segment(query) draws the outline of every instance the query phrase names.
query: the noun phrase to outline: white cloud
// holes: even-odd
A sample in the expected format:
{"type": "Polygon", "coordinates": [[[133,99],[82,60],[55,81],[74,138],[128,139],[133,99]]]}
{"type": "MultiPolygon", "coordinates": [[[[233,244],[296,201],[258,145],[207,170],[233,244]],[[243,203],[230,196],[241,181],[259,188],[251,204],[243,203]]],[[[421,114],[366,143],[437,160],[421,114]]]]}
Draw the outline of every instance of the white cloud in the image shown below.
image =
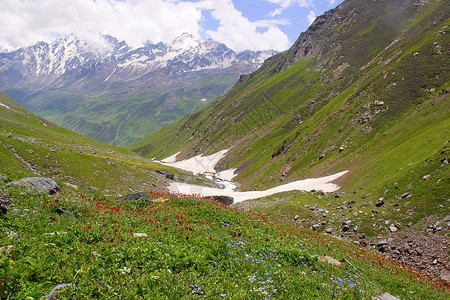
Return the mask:
{"type": "Polygon", "coordinates": [[[272,21],[264,20],[252,22],[242,15],[242,13],[236,10],[231,0],[210,0],[213,5],[213,9],[212,13],[213,17],[219,20],[220,24],[216,31],[208,30],[205,33],[214,40],[221,41],[231,48],[237,51],[248,49],[254,50],[261,49],[267,49],[284,50],[291,46],[287,35],[280,30],[276,25],[285,22],[281,21],[272,21]]]}
{"type": "Polygon", "coordinates": [[[197,35],[200,29],[199,22],[202,15],[201,9],[189,2],[154,0],[149,1],[141,0],[125,0],[121,1],[99,0],[0,0],[0,7],[1,14],[0,23],[0,48],[15,48],[41,40],[48,41],[53,39],[57,35],[66,35],[72,33],[100,32],[106,34],[110,34],[121,40],[125,40],[133,46],[137,46],[150,39],[157,41],[169,41],[184,32],[190,32],[197,35]]]}
{"type": "Polygon", "coordinates": [[[307,17],[307,19],[310,25],[313,23],[316,18],[316,15],[314,11],[310,11],[307,17]]]}
{"type": "MultiPolygon", "coordinates": [[[[200,36],[204,33],[208,36],[238,51],[246,49],[266,49],[285,50],[290,46],[287,35],[279,29],[278,25],[287,23],[283,20],[262,20],[251,22],[236,9],[231,0],[44,0],[0,0],[0,49],[14,49],[41,41],[49,42],[62,35],[96,33],[110,34],[120,40],[124,40],[133,47],[139,46],[149,40],[156,42],[162,41],[167,42],[185,32],[200,36]],[[219,29],[203,32],[205,28],[200,27],[205,9],[211,12],[220,24],[219,29]]],[[[268,0],[273,2],[287,3],[292,0],[268,0]]]]}
{"type": "MultiPolygon", "coordinates": [[[[279,7],[272,11],[270,14],[273,17],[280,14],[286,9],[291,6],[296,5],[300,7],[311,7],[313,4],[314,0],[264,0],[264,1],[279,5],[279,7]]],[[[336,0],[332,0],[330,1],[334,1],[336,0]]]]}

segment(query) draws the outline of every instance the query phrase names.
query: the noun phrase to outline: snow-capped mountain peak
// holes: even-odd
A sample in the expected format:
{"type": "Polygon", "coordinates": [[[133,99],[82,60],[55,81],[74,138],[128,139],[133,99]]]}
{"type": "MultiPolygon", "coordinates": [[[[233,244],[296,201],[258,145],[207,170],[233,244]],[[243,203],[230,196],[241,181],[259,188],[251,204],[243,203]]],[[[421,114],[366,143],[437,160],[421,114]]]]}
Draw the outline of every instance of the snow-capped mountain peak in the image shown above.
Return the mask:
{"type": "Polygon", "coordinates": [[[236,64],[248,64],[255,68],[259,67],[266,58],[274,54],[274,51],[263,52],[259,51],[247,51],[240,53],[235,52],[224,45],[211,40],[203,41],[191,34],[184,33],[171,42],[154,44],[148,43],[144,46],[136,49],[130,48],[124,40],[120,42],[115,38],[109,35],[89,34],[81,36],[74,34],[62,37],[51,43],[40,42],[32,46],[6,53],[0,53],[0,73],[11,68],[19,71],[22,80],[35,76],[41,77],[49,76],[54,79],[69,73],[76,74],[83,71],[98,74],[104,81],[108,80],[133,78],[163,68],[168,68],[168,71],[177,73],[209,69],[226,68],[236,64]]]}
{"type": "Polygon", "coordinates": [[[201,43],[201,41],[197,38],[195,38],[192,34],[186,33],[184,33],[178,37],[170,43],[170,48],[176,51],[185,50],[185,51],[194,48],[198,47],[201,43]]]}

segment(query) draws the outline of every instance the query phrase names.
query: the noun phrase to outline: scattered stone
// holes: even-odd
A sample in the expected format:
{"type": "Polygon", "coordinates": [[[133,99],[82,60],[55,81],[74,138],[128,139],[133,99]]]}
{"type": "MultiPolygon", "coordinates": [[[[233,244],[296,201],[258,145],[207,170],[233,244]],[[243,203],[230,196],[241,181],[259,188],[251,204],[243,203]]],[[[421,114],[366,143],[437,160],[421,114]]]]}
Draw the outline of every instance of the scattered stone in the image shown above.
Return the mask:
{"type": "Polygon", "coordinates": [[[349,232],[350,230],[350,229],[348,225],[344,225],[343,229],[341,230],[344,232],[349,232]]]}
{"type": "Polygon", "coordinates": [[[389,228],[389,229],[391,232],[395,232],[399,230],[398,229],[393,223],[389,228]]]}
{"type": "Polygon", "coordinates": [[[312,229],[315,231],[317,231],[320,227],[322,225],[318,224],[314,224],[313,226],[312,224],[312,229]]]}
{"type": "Polygon", "coordinates": [[[68,187],[74,190],[78,190],[78,186],[70,183],[65,182],[64,184],[68,187]]]}
{"type": "Polygon", "coordinates": [[[445,222],[450,222],[450,215],[448,215],[442,220],[445,222]]]}
{"type": "Polygon", "coordinates": [[[385,199],[382,197],[378,199],[375,204],[376,207],[379,207],[385,204],[385,199]]]}
{"type": "Polygon", "coordinates": [[[413,185],[411,182],[407,187],[407,189],[411,189],[413,186],[413,185]]]}
{"type": "Polygon", "coordinates": [[[64,214],[70,217],[77,218],[77,216],[72,213],[65,210],[59,207],[55,209],[55,212],[59,214],[60,215],[64,214]]]}
{"type": "Polygon", "coordinates": [[[375,245],[378,247],[386,246],[387,245],[387,241],[386,240],[382,240],[380,241],[375,245]]]}
{"type": "Polygon", "coordinates": [[[297,221],[298,220],[300,216],[299,215],[295,215],[294,220],[297,221]]]}
{"type": "Polygon", "coordinates": [[[11,204],[11,200],[0,190],[0,214],[4,214],[8,212],[9,210],[9,205],[11,204]]]}
{"type": "Polygon", "coordinates": [[[332,234],[333,232],[332,228],[326,228],[325,231],[327,234],[332,234]]]}
{"type": "Polygon", "coordinates": [[[167,199],[160,197],[162,198],[152,199],[151,198],[151,202],[156,203],[162,203],[169,202],[169,199],[167,199]]]}
{"type": "Polygon", "coordinates": [[[174,178],[174,174],[173,174],[170,172],[166,170],[157,170],[156,173],[166,176],[164,177],[171,180],[175,179],[174,178]]]}
{"type": "Polygon", "coordinates": [[[397,298],[388,293],[383,293],[385,294],[374,296],[371,298],[374,300],[398,300],[397,298]]]}
{"type": "Polygon", "coordinates": [[[10,233],[9,231],[8,237],[11,238],[18,238],[18,237],[17,233],[13,232],[12,230],[10,233]]]}
{"type": "Polygon", "coordinates": [[[209,196],[210,199],[216,202],[218,202],[226,206],[228,206],[234,203],[234,198],[232,197],[220,195],[216,195],[218,196],[209,196]]]}
{"type": "Polygon", "coordinates": [[[427,180],[431,178],[431,175],[425,175],[425,177],[424,175],[422,179],[424,180],[427,180]]]}
{"type": "Polygon", "coordinates": [[[137,200],[142,198],[147,199],[151,199],[150,195],[148,193],[144,192],[137,192],[139,193],[134,193],[123,196],[118,199],[118,201],[130,201],[137,200]]]}
{"type": "Polygon", "coordinates": [[[412,195],[409,193],[405,193],[403,194],[402,194],[401,198],[406,199],[411,197],[412,195]]]}
{"type": "Polygon", "coordinates": [[[450,283],[450,272],[448,270],[444,269],[442,271],[441,269],[440,275],[440,279],[448,283],[450,283]]]}
{"type": "Polygon", "coordinates": [[[147,234],[145,233],[133,233],[133,237],[136,238],[143,237],[147,237],[147,234]]]}
{"type": "MultiPolygon", "coordinates": [[[[69,283],[67,284],[59,284],[57,285],[47,294],[44,296],[49,300],[54,300],[59,299],[59,297],[55,297],[54,294],[57,290],[63,289],[68,287],[72,287],[76,289],[78,288],[76,284],[69,283]]],[[[74,299],[74,295],[75,297],[74,293],[69,299],[74,299]]]]}
{"type": "Polygon", "coordinates": [[[320,256],[320,261],[325,262],[326,262],[335,266],[339,267],[343,264],[337,260],[329,256],[322,256],[321,258],[320,256]]]}
{"type": "Polygon", "coordinates": [[[26,177],[28,178],[23,178],[17,181],[12,182],[7,184],[8,187],[21,187],[26,189],[30,189],[36,191],[40,193],[47,193],[51,195],[55,194],[56,192],[60,191],[60,187],[59,186],[55,181],[50,178],[34,177],[26,177]]]}

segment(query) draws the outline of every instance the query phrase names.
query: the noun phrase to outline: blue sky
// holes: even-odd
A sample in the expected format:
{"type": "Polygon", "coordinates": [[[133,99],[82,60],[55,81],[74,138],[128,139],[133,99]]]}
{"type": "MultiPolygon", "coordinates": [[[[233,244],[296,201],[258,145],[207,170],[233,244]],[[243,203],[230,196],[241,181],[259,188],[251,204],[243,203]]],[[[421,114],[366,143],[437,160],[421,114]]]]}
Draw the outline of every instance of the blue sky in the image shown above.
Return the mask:
{"type": "Polygon", "coordinates": [[[203,39],[211,38],[226,45],[236,51],[241,51],[246,49],[257,50],[274,49],[280,51],[286,50],[311,23],[315,17],[339,4],[344,0],[119,0],[0,0],[0,50],[10,50],[33,44],[39,41],[51,42],[56,37],[73,33],[83,35],[96,33],[109,34],[135,47],[141,46],[147,41],[157,42],[161,41],[169,42],[186,31],[203,39]]]}

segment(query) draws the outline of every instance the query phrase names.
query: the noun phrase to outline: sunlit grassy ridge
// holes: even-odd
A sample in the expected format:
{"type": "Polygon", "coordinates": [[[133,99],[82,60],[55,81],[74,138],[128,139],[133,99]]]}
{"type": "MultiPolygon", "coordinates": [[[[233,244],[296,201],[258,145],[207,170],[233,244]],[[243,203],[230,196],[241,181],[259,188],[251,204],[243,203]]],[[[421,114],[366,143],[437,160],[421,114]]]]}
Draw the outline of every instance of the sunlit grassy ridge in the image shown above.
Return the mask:
{"type": "Polygon", "coordinates": [[[69,283],[75,285],[58,291],[64,299],[75,293],[77,299],[105,299],[113,297],[132,299],[172,299],[205,297],[209,299],[367,299],[386,292],[404,299],[446,299],[450,291],[440,283],[422,277],[420,273],[398,265],[376,253],[332,237],[314,232],[289,223],[279,222],[267,217],[220,206],[206,199],[150,193],[153,199],[161,199],[155,203],[143,199],[127,202],[119,202],[113,197],[95,193],[80,193],[66,192],[52,196],[28,194],[18,189],[8,189],[9,196],[13,201],[10,212],[0,218],[0,246],[12,245],[11,252],[0,255],[0,296],[13,299],[40,298],[58,284],[69,283]],[[339,267],[317,260],[324,254],[345,262],[339,267]],[[73,215],[55,213],[55,208],[62,208],[73,215]]]}
{"type": "Polygon", "coordinates": [[[2,173],[12,173],[11,177],[44,176],[50,177],[61,182],[68,182],[85,188],[92,187],[103,189],[126,191],[130,188],[134,190],[142,189],[153,183],[162,189],[162,185],[158,183],[153,173],[163,167],[159,165],[149,162],[126,150],[99,142],[68,130],[30,113],[25,110],[13,100],[0,92],[0,102],[6,106],[0,106],[0,168],[2,173]],[[17,175],[18,171],[23,175],[17,175]]]}

